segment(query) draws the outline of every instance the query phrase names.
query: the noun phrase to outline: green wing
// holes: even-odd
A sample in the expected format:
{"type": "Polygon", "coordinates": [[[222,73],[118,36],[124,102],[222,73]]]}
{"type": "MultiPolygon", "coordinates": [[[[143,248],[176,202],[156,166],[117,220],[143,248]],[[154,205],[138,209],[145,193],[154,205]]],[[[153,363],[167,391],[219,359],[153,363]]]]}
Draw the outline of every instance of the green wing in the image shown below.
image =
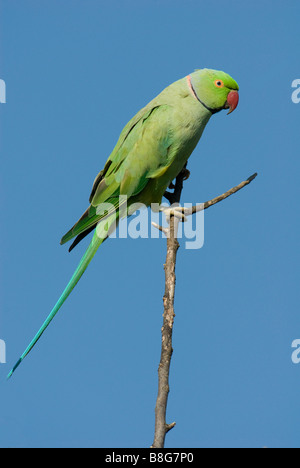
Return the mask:
{"type": "Polygon", "coordinates": [[[139,194],[146,186],[151,178],[159,177],[171,164],[170,151],[172,143],[172,134],[170,130],[170,120],[172,112],[172,107],[167,105],[150,105],[141,110],[126,126],[122,132],[119,139],[104,168],[97,176],[94,182],[90,198],[90,206],[80,219],[66,235],[62,238],[61,243],[65,243],[77,236],[84,237],[84,232],[88,233],[96,226],[99,221],[109,214],[96,212],[100,204],[111,203],[117,211],[119,207],[119,195],[125,195],[128,199],[139,194]]]}

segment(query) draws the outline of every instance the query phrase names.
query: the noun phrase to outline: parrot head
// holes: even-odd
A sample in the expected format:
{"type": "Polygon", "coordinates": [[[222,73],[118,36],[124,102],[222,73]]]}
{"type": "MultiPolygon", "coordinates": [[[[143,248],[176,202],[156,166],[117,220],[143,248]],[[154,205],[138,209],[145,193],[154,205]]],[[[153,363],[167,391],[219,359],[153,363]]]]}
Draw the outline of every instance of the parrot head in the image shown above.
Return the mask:
{"type": "Polygon", "coordinates": [[[189,85],[195,96],[204,106],[213,113],[219,112],[223,109],[229,109],[228,115],[235,110],[239,101],[239,92],[238,94],[239,87],[235,80],[229,75],[222,71],[207,69],[200,70],[197,70],[188,77],[189,85]]]}

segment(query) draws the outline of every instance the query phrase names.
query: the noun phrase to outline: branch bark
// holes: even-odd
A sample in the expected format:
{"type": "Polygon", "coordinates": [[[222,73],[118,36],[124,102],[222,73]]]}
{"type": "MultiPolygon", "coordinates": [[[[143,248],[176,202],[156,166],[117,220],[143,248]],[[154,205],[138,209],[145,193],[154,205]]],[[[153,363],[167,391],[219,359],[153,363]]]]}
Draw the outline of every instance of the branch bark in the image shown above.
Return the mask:
{"type": "MultiPolygon", "coordinates": [[[[169,378],[171,358],[173,353],[172,342],[173,325],[175,316],[174,309],[175,291],[176,277],[175,273],[177,253],[179,248],[179,243],[177,239],[179,219],[171,215],[169,228],[167,234],[167,253],[166,262],[164,266],[165,272],[165,292],[163,300],[164,306],[162,333],[162,338],[161,357],[158,372],[158,394],[155,411],[155,433],[152,448],[160,448],[164,447],[166,433],[175,426],[175,422],[168,424],[166,422],[166,413],[169,390],[169,378]]],[[[168,199],[171,204],[180,202],[181,195],[183,188],[183,183],[186,176],[185,170],[183,170],[176,179],[174,193],[168,193],[168,199]]],[[[163,230],[159,225],[158,229],[163,230]]]]}
{"type": "MultiPolygon", "coordinates": [[[[154,440],[152,448],[163,448],[165,443],[165,437],[168,431],[172,429],[177,423],[166,424],[166,415],[169,390],[169,381],[170,367],[173,350],[172,343],[172,337],[175,314],[174,309],[176,278],[176,262],[178,250],[180,246],[177,238],[179,221],[178,217],[171,215],[168,230],[153,223],[154,226],[167,235],[167,253],[166,262],[164,266],[165,272],[165,292],[163,301],[164,305],[163,324],[161,331],[162,335],[161,356],[158,371],[158,393],[155,410],[155,427],[154,440]]],[[[176,210],[180,210],[186,217],[208,208],[224,200],[251,183],[256,178],[257,172],[245,181],[236,186],[219,196],[211,200],[188,209],[184,208],[176,208],[176,210]]],[[[189,172],[185,167],[181,173],[177,177],[173,193],[167,191],[165,196],[171,205],[180,203],[184,180],[189,177],[189,172]]]]}

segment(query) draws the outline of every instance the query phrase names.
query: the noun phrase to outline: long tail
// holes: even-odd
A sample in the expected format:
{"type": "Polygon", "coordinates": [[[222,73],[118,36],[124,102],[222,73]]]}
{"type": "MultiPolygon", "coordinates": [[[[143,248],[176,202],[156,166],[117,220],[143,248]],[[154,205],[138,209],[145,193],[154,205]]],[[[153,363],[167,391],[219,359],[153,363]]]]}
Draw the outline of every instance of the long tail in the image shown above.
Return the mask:
{"type": "Polygon", "coordinates": [[[81,260],[71,279],[59,299],[40,329],[19,359],[7,377],[9,379],[21,363],[33,348],[55,316],[75,287],[90,263],[99,247],[113,230],[114,226],[115,218],[112,217],[98,224],[95,233],[89,246],[81,260]]]}

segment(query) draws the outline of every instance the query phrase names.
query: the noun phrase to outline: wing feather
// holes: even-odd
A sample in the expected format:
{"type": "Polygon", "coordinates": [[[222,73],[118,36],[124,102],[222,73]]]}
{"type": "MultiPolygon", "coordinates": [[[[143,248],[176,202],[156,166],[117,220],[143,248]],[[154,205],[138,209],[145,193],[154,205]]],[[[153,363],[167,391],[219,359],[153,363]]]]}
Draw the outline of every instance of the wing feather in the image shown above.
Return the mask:
{"type": "Polygon", "coordinates": [[[79,220],[61,240],[62,245],[75,237],[80,236],[78,242],[84,237],[83,232],[90,231],[107,215],[99,214],[98,207],[104,203],[111,203],[116,211],[120,209],[119,196],[125,195],[128,199],[139,194],[146,186],[151,178],[158,177],[166,171],[170,164],[169,155],[169,149],[172,143],[172,136],[168,122],[171,108],[167,105],[156,105],[149,108],[149,105],[137,114],[126,126],[122,132],[120,137],[103,170],[97,176],[94,182],[90,198],[90,206],[79,220]]]}

